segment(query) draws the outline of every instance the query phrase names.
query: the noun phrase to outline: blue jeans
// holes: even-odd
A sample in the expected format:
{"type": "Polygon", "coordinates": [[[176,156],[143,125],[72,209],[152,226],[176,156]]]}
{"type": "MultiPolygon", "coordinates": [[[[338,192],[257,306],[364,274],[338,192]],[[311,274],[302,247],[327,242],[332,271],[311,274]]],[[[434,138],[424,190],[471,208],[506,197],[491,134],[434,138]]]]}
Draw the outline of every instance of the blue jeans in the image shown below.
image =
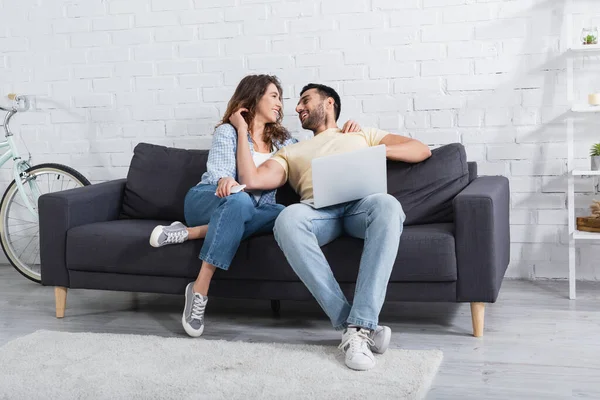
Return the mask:
{"type": "Polygon", "coordinates": [[[277,204],[264,204],[259,207],[249,193],[243,192],[220,198],[215,195],[216,186],[201,184],[190,189],[185,197],[184,208],[185,219],[188,226],[197,226],[209,224],[208,229],[199,257],[200,259],[221,269],[227,270],[237,251],[241,241],[254,234],[272,232],[275,220],[285,206],[277,204]]]}
{"type": "Polygon", "coordinates": [[[388,283],[397,254],[405,215],[398,200],[389,194],[375,194],[360,200],[316,210],[306,204],[295,204],[288,207],[277,218],[274,230],[276,240],[283,251],[289,263],[329,317],[335,329],[340,330],[350,325],[357,325],[371,330],[377,327],[379,314],[385,298],[388,283]],[[354,297],[352,306],[347,300],[334,276],[330,267],[320,247],[334,240],[343,234],[364,239],[364,246],[359,268],[354,297]]]}

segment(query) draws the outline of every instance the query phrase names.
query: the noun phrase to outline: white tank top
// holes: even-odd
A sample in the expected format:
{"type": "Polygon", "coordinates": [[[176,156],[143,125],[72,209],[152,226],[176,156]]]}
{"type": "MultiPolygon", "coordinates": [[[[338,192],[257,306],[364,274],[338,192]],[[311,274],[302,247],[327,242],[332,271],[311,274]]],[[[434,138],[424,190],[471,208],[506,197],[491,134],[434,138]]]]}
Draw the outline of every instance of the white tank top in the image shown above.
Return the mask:
{"type": "MultiPolygon", "coordinates": [[[[265,162],[270,159],[275,152],[276,151],[274,151],[270,153],[263,153],[257,152],[255,151],[253,155],[253,160],[256,166],[257,167],[258,167],[265,162]]],[[[248,190],[247,192],[253,195],[257,202],[258,202],[261,196],[263,191],[261,190],[248,190]]]]}

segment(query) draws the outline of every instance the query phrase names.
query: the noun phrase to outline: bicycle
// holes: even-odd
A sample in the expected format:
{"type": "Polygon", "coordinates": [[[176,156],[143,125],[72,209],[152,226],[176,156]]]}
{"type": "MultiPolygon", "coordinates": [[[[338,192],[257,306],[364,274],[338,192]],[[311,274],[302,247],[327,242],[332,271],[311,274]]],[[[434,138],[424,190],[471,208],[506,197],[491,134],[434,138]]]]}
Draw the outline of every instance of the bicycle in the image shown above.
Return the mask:
{"type": "Polygon", "coordinates": [[[29,164],[31,157],[30,153],[27,161],[22,159],[15,144],[13,135],[9,125],[12,118],[15,114],[27,111],[30,107],[30,101],[26,96],[9,94],[7,98],[13,102],[12,108],[0,106],[0,110],[7,112],[3,125],[5,133],[5,140],[0,142],[0,149],[7,148],[6,152],[0,156],[0,168],[12,157],[14,179],[7,188],[0,203],[0,241],[3,251],[14,268],[25,277],[37,283],[41,282],[39,235],[38,198],[44,194],[90,185],[89,181],[79,172],[65,165],[53,163],[46,163],[33,166],[29,164]],[[46,182],[47,191],[41,190],[46,182]]]}

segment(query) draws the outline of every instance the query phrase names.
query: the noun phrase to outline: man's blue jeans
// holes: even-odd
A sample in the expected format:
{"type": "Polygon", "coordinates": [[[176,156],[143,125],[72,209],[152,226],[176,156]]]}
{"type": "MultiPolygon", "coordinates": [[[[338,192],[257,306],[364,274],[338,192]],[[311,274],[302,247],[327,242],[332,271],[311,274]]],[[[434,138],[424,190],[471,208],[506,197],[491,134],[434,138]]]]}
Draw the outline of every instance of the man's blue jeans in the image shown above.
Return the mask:
{"type": "Polygon", "coordinates": [[[238,249],[240,242],[254,234],[267,233],[272,232],[275,220],[284,207],[278,204],[265,204],[257,206],[251,195],[245,192],[238,193],[222,198],[215,196],[216,186],[202,184],[191,188],[185,197],[184,214],[187,225],[192,227],[209,224],[208,229],[199,257],[202,260],[224,270],[228,269],[238,249]]]}
{"type": "Polygon", "coordinates": [[[343,329],[348,325],[355,325],[374,330],[378,324],[378,319],[385,297],[388,283],[397,254],[405,216],[399,201],[389,194],[375,194],[360,200],[316,210],[306,204],[294,204],[282,211],[276,221],[274,231],[276,240],[283,251],[289,263],[329,317],[336,331],[343,329]],[[320,247],[334,240],[343,234],[364,239],[364,246],[357,278],[353,304],[348,303],[320,247]]]}

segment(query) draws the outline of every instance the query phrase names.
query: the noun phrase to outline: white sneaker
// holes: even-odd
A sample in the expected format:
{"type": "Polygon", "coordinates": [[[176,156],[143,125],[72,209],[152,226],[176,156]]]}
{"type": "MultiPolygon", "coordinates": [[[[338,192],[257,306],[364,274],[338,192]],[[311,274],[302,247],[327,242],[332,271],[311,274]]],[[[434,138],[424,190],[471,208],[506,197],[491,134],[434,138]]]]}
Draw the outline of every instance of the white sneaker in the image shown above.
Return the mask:
{"type": "Polygon", "coordinates": [[[383,354],[388,349],[391,337],[391,329],[386,326],[377,326],[377,328],[370,332],[370,337],[374,343],[371,347],[371,349],[374,353],[383,354]]]}
{"type": "Polygon", "coordinates": [[[369,370],[375,366],[375,359],[369,347],[374,344],[372,338],[371,340],[369,330],[362,328],[356,328],[352,327],[345,330],[342,335],[342,341],[339,347],[345,354],[345,364],[351,369],[361,371],[369,370]]]}
{"type": "Polygon", "coordinates": [[[151,246],[156,247],[160,247],[171,244],[184,243],[188,238],[188,232],[186,226],[180,222],[176,221],[169,226],[165,226],[159,225],[154,228],[151,234],[149,241],[151,246]]]}

